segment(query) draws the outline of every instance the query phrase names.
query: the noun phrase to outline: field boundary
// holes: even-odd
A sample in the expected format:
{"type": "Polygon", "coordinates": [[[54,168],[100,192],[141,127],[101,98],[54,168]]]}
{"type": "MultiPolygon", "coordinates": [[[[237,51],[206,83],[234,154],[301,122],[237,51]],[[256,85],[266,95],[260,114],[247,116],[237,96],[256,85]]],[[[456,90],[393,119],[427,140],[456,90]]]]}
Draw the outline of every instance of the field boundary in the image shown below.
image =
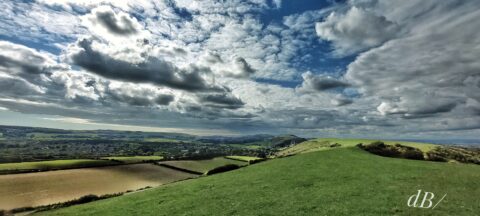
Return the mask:
{"type": "MultiPolygon", "coordinates": [[[[0,171],[0,175],[13,175],[17,174],[36,173],[40,172],[59,171],[64,170],[81,169],[88,168],[105,167],[114,166],[129,165],[131,164],[121,163],[120,163],[116,161],[110,161],[115,163],[109,164],[94,165],[88,166],[74,167],[62,168],[42,169],[32,169],[12,170],[6,170],[0,171]]],[[[142,164],[143,162],[141,163],[136,163],[138,164],[142,164]]]]}
{"type": "Polygon", "coordinates": [[[234,158],[229,158],[229,156],[224,156],[225,159],[234,160],[234,161],[247,162],[247,163],[251,161],[249,160],[245,160],[234,158]]]}
{"type": "Polygon", "coordinates": [[[154,163],[156,165],[172,169],[179,171],[190,173],[190,174],[203,175],[204,173],[199,172],[195,171],[182,168],[177,167],[170,165],[166,164],[162,164],[154,163]]]}

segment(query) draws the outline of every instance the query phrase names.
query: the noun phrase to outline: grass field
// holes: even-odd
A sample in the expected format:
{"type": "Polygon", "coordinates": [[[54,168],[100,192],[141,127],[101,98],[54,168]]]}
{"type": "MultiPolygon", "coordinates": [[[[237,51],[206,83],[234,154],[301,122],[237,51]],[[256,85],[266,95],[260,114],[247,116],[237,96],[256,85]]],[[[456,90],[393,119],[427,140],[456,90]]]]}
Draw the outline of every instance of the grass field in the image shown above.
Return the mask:
{"type": "Polygon", "coordinates": [[[480,192],[480,166],[475,165],[440,163],[380,157],[356,148],[338,148],[327,151],[319,151],[273,160],[225,173],[171,184],[143,192],[42,213],[39,215],[360,215],[476,215],[480,210],[478,199],[480,192]],[[420,189],[434,193],[439,197],[447,194],[446,198],[434,209],[411,208],[407,206],[408,197],[420,189]]]}
{"type": "MultiPolygon", "coordinates": [[[[340,147],[351,147],[355,146],[360,143],[367,144],[377,141],[378,140],[362,139],[355,139],[333,138],[317,138],[319,139],[314,139],[306,141],[289,148],[287,148],[277,153],[278,156],[280,156],[310,152],[314,151],[325,150],[332,148],[330,146],[336,143],[340,144],[340,147]]],[[[419,148],[421,151],[426,152],[436,147],[438,145],[426,143],[410,142],[404,141],[400,141],[380,140],[387,144],[393,145],[399,143],[403,145],[419,148]]]]}
{"type": "Polygon", "coordinates": [[[247,156],[227,156],[224,158],[230,159],[244,161],[246,162],[253,161],[261,159],[262,158],[247,156]]]}
{"type": "Polygon", "coordinates": [[[188,178],[195,177],[194,175],[150,164],[136,164],[134,165],[125,165],[105,167],[76,169],[34,173],[4,175],[0,175],[0,209],[8,209],[44,205],[67,201],[78,198],[85,195],[91,194],[100,195],[124,192],[128,190],[134,190],[148,186],[156,186],[167,183],[188,178]]]}
{"type": "Polygon", "coordinates": [[[245,162],[235,160],[227,159],[223,157],[217,157],[212,159],[206,160],[188,160],[168,161],[158,163],[160,164],[165,164],[183,169],[189,170],[201,173],[204,173],[214,168],[229,164],[244,165],[248,164],[245,162]]]}
{"type": "Polygon", "coordinates": [[[161,160],[164,158],[161,156],[124,156],[126,157],[121,156],[119,157],[106,157],[102,158],[102,159],[118,161],[129,164],[134,163],[138,163],[146,161],[150,161],[161,160]]]}
{"type": "Polygon", "coordinates": [[[113,165],[118,164],[118,162],[106,160],[77,159],[73,159],[71,160],[60,160],[46,161],[32,162],[10,163],[6,163],[0,164],[0,173],[6,173],[18,171],[39,170],[49,170],[68,169],[72,168],[93,167],[100,166],[113,165]]]}

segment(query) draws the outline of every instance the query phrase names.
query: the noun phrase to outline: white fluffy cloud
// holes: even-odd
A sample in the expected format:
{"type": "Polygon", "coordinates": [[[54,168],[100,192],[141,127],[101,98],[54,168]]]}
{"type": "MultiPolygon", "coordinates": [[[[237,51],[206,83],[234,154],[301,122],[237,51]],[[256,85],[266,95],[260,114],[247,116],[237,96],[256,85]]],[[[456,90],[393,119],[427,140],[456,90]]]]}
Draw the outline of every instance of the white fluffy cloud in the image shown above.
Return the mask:
{"type": "Polygon", "coordinates": [[[378,15],[371,11],[353,6],[344,14],[337,12],[333,12],[322,22],[318,22],[316,25],[316,31],[319,37],[332,42],[334,47],[334,53],[340,56],[347,55],[366,50],[366,49],[378,46],[387,41],[394,38],[400,34],[401,28],[395,23],[386,19],[383,15],[378,15]]]}

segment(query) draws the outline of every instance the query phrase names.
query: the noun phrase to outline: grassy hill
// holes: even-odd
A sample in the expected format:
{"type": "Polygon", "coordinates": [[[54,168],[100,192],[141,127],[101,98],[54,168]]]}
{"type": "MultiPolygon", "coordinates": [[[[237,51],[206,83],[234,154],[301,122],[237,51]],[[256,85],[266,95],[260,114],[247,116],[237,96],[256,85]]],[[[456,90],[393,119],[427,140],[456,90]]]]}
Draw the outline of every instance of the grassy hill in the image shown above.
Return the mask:
{"type": "MultiPolygon", "coordinates": [[[[295,154],[304,153],[322,150],[327,150],[333,147],[352,147],[360,143],[367,144],[377,141],[378,140],[364,139],[356,139],[334,138],[317,138],[319,139],[314,139],[306,141],[291,147],[286,148],[276,154],[279,156],[291,155],[295,154]]],[[[402,145],[414,147],[419,149],[424,152],[431,150],[438,145],[433,144],[414,142],[400,141],[380,140],[387,144],[392,145],[397,143],[401,143],[402,145]]]]}
{"type": "Polygon", "coordinates": [[[347,148],[333,148],[328,151],[317,151],[268,161],[229,172],[175,183],[141,192],[52,211],[39,213],[39,215],[360,215],[474,215],[480,211],[480,203],[477,198],[480,193],[480,166],[476,165],[443,163],[390,158],[377,156],[354,147],[347,148]],[[434,209],[407,208],[407,199],[419,189],[435,193],[438,198],[447,194],[444,200],[434,209]]]}

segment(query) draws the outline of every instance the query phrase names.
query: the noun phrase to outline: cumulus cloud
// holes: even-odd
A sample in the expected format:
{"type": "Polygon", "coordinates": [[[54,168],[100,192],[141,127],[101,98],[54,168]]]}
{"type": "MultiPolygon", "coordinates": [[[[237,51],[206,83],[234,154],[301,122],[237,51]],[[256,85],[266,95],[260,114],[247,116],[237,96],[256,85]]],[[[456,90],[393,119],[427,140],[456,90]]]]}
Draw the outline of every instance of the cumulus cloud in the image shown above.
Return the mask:
{"type": "Polygon", "coordinates": [[[480,50],[477,45],[480,41],[478,31],[474,30],[480,27],[480,16],[474,8],[479,8],[477,4],[470,2],[457,3],[453,8],[451,4],[435,4],[435,10],[429,10],[431,5],[416,1],[418,7],[424,6],[422,18],[418,20],[407,11],[408,7],[388,7],[385,2],[380,1],[382,8],[390,13],[396,14],[397,20],[409,20],[409,27],[416,30],[409,34],[390,41],[377,48],[373,49],[361,54],[349,67],[345,76],[348,81],[356,86],[367,97],[375,98],[378,102],[377,110],[384,115],[398,114],[404,117],[422,117],[443,114],[439,118],[470,115],[466,108],[467,101],[478,101],[478,81],[480,65],[476,59],[480,54],[480,50]]]}
{"type": "Polygon", "coordinates": [[[367,10],[353,6],[344,15],[340,12],[332,12],[324,21],[316,23],[316,31],[319,37],[325,40],[331,41],[333,44],[335,54],[341,56],[348,55],[380,45],[385,42],[396,37],[400,33],[401,29],[397,24],[386,19],[386,17],[379,15],[367,10]]]}
{"type": "Polygon", "coordinates": [[[137,34],[142,27],[137,21],[136,19],[123,12],[115,13],[111,7],[105,6],[104,6],[93,9],[90,14],[86,15],[85,20],[89,21],[89,27],[94,28],[98,27],[103,28],[110,33],[121,36],[128,36],[133,34],[137,34]]]}
{"type": "Polygon", "coordinates": [[[303,81],[300,87],[296,88],[301,92],[312,92],[329,90],[334,89],[345,88],[349,86],[349,84],[345,82],[327,75],[319,74],[321,75],[316,75],[310,72],[307,72],[302,74],[303,81]]]}
{"type": "Polygon", "coordinates": [[[236,97],[231,95],[228,95],[224,93],[225,94],[214,94],[200,95],[200,101],[203,102],[202,105],[210,106],[214,107],[232,109],[237,109],[242,107],[246,104],[243,101],[236,97]]]}
{"type": "Polygon", "coordinates": [[[101,76],[108,78],[132,82],[145,83],[153,83],[162,86],[166,86],[171,88],[189,91],[225,91],[225,88],[208,83],[204,77],[212,72],[206,67],[191,65],[186,68],[179,68],[170,62],[151,56],[147,57],[137,64],[114,58],[95,49],[92,45],[93,41],[88,39],[83,39],[78,42],[72,53],[69,53],[67,57],[70,62],[86,69],[101,76]]]}
{"type": "Polygon", "coordinates": [[[47,72],[54,67],[58,67],[57,63],[52,59],[52,55],[45,52],[40,52],[30,48],[20,45],[5,41],[0,41],[0,48],[2,51],[0,54],[0,70],[1,70],[7,73],[20,75],[23,74],[39,74],[47,72]]]}
{"type": "Polygon", "coordinates": [[[478,130],[480,114],[480,67],[478,63],[479,49],[479,4],[474,1],[445,0],[440,2],[433,0],[388,1],[383,0],[342,1],[326,8],[290,14],[267,23],[261,17],[271,12],[280,13],[281,1],[259,0],[218,2],[214,0],[196,1],[177,0],[173,1],[55,0],[37,0],[28,2],[6,1],[0,3],[0,34],[37,49],[9,42],[0,42],[0,105],[15,112],[59,115],[119,124],[159,126],[232,128],[238,130],[308,133],[312,135],[325,134],[383,134],[405,132],[410,133],[453,130],[478,130]]]}
{"type": "Polygon", "coordinates": [[[39,86],[33,84],[23,79],[0,74],[0,90],[2,95],[7,95],[11,97],[16,97],[20,95],[40,95],[44,93],[45,93],[45,89],[39,86]]]}

